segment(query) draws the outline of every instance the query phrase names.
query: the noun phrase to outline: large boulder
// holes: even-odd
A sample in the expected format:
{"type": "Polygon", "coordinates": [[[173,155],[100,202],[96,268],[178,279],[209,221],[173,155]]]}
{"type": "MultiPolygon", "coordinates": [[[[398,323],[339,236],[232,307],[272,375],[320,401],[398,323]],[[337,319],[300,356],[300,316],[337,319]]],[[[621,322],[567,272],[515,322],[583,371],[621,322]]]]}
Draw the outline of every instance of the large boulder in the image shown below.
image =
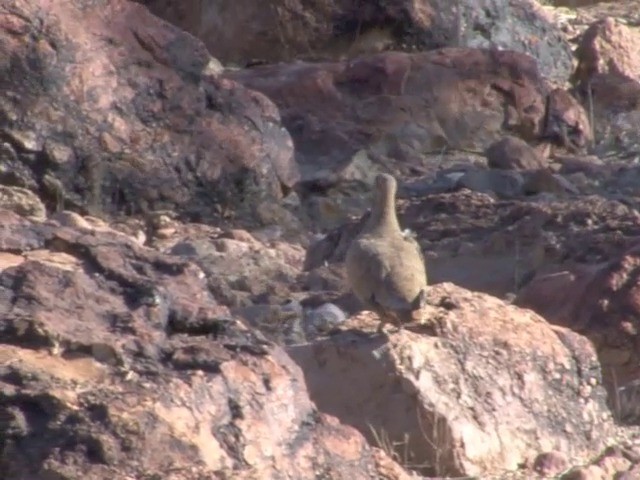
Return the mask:
{"type": "Polygon", "coordinates": [[[578,64],[573,76],[577,83],[587,83],[593,74],[616,74],[640,82],[640,32],[635,28],[628,26],[614,18],[607,17],[592,23],[583,34],[576,52],[578,64]]]}
{"type": "Polygon", "coordinates": [[[430,287],[428,297],[432,307],[425,310],[424,326],[409,326],[403,332],[372,336],[377,324],[375,314],[368,312],[354,318],[330,338],[307,345],[289,347],[288,351],[303,370],[310,394],[318,407],[360,430],[370,441],[388,445],[409,465],[427,475],[493,477],[500,472],[532,464],[538,453],[554,450],[565,455],[577,464],[599,452],[614,431],[611,415],[605,403],[606,391],[602,387],[600,367],[594,350],[587,339],[567,329],[553,327],[532,311],[512,306],[485,294],[469,292],[448,282],[430,287]]]}
{"type": "Polygon", "coordinates": [[[389,49],[422,50],[454,46],[467,46],[513,50],[526,53],[536,59],[546,76],[561,84],[567,80],[572,68],[571,50],[568,43],[547,13],[533,0],[490,0],[453,2],[448,0],[395,0],[380,2],[362,2],[358,0],[272,0],[267,8],[253,0],[222,0],[205,2],[198,0],[140,0],[158,15],[202,39],[212,53],[223,61],[244,64],[253,60],[273,62],[305,57],[332,59],[389,49]]]}
{"type": "Polygon", "coordinates": [[[249,220],[257,204],[277,202],[298,179],[291,138],[281,124],[278,109],[264,96],[216,75],[215,62],[200,41],[152,15],[144,6],[124,0],[50,2],[23,0],[0,3],[0,182],[38,192],[49,210],[68,208],[96,213],[135,213],[170,207],[191,218],[232,218],[240,213],[249,220]]]}
{"type": "Polygon", "coordinates": [[[576,52],[578,64],[573,76],[575,94],[592,113],[596,140],[598,144],[597,153],[602,156],[616,154],[623,156],[634,155],[640,145],[637,125],[640,118],[640,33],[637,29],[624,23],[632,23],[630,19],[623,22],[611,17],[606,17],[592,23],[583,34],[576,52]]]}
{"type": "Polygon", "coordinates": [[[586,115],[576,101],[549,102],[550,87],[540,74],[535,60],[527,55],[511,51],[457,48],[446,48],[423,53],[386,52],[341,62],[277,64],[225,72],[224,76],[265,94],[278,105],[285,125],[292,135],[296,146],[296,159],[301,169],[302,180],[329,184],[340,178],[356,153],[364,150],[374,162],[404,174],[415,171],[424,165],[425,155],[440,153],[447,149],[483,150],[506,133],[515,134],[528,141],[553,141],[584,146],[591,132],[586,115]],[[559,138],[558,130],[565,131],[568,138],[559,138]],[[548,103],[555,110],[547,112],[548,103]]]}
{"type": "Polygon", "coordinates": [[[607,385],[612,393],[612,407],[616,408],[621,416],[627,416],[627,410],[634,410],[634,422],[640,421],[640,404],[634,399],[635,405],[616,403],[617,389],[632,381],[637,381],[640,376],[638,348],[638,332],[640,328],[640,287],[638,283],[640,272],[640,248],[637,244],[621,254],[615,256],[610,260],[591,265],[580,265],[568,266],[553,273],[538,275],[519,293],[515,301],[519,305],[536,311],[550,322],[567,327],[590,338],[597,350],[607,385]]]}
{"type": "Polygon", "coordinates": [[[206,275],[194,263],[146,248],[124,234],[108,229],[62,226],[56,221],[37,223],[0,210],[2,252],[0,260],[0,464],[3,480],[46,478],[66,479],[161,478],[184,480],[208,478],[318,478],[318,472],[335,479],[407,478],[407,474],[382,452],[371,448],[357,431],[318,411],[308,395],[301,371],[284,352],[234,318],[208,291],[206,275]]]}

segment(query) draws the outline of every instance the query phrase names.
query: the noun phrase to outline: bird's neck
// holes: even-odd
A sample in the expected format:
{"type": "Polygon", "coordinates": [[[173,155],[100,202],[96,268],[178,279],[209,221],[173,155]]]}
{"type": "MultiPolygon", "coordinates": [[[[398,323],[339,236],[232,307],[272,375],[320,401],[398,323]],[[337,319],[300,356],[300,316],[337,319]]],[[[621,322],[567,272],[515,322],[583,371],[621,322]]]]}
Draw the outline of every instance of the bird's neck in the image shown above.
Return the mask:
{"type": "Polygon", "coordinates": [[[400,226],[397,217],[395,206],[395,199],[393,195],[388,195],[387,197],[379,199],[376,203],[365,228],[368,233],[382,233],[400,232],[400,226]]]}

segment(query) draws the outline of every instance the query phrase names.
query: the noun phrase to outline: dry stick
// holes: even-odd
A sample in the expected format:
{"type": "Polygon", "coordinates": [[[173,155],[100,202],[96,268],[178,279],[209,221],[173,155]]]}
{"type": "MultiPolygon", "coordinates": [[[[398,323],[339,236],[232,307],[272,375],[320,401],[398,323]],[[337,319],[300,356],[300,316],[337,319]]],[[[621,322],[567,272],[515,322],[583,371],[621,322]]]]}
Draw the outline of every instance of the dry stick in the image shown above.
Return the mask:
{"type": "Polygon", "coordinates": [[[406,431],[403,435],[403,441],[393,441],[386,430],[381,427],[379,433],[370,423],[366,423],[372,433],[375,446],[381,449],[393,460],[407,469],[418,469],[428,467],[431,465],[427,463],[419,464],[415,464],[410,461],[411,452],[409,449],[410,436],[406,431]],[[402,452],[399,451],[401,446],[402,452]]]}
{"type": "Polygon", "coordinates": [[[422,434],[424,439],[430,444],[434,452],[435,459],[433,467],[436,475],[440,475],[441,471],[440,460],[441,450],[437,443],[438,434],[437,427],[437,415],[434,411],[433,415],[433,419],[431,437],[427,433],[424,426],[422,417],[422,413],[418,405],[416,403],[416,413],[418,421],[418,426],[422,434]]]}
{"type": "Polygon", "coordinates": [[[590,78],[587,85],[587,91],[589,114],[589,119],[591,130],[591,136],[592,134],[591,143],[591,148],[593,149],[596,143],[595,140],[595,130],[596,132],[594,121],[595,123],[594,114],[593,96],[591,80],[590,78]]]}
{"type": "Polygon", "coordinates": [[[617,377],[613,368],[611,368],[612,377],[613,381],[613,388],[615,393],[614,397],[615,403],[615,412],[618,422],[621,417],[621,408],[620,393],[618,387],[617,377]]]}
{"type": "Polygon", "coordinates": [[[515,251],[514,274],[514,287],[513,292],[516,293],[518,292],[518,287],[520,280],[520,242],[518,236],[515,239],[515,251]]]}
{"type": "Polygon", "coordinates": [[[382,428],[379,433],[372,425],[368,423],[368,426],[374,438],[375,444],[385,452],[388,456],[394,460],[398,459],[397,455],[392,446],[389,442],[388,436],[385,435],[385,432],[382,428]]]}
{"type": "Polygon", "coordinates": [[[286,59],[290,59],[290,51],[288,42],[287,42],[281,21],[282,16],[280,8],[278,6],[272,5],[272,11],[275,10],[277,31],[279,39],[281,44],[284,47],[286,59]]]}
{"type": "Polygon", "coordinates": [[[410,456],[409,447],[409,435],[406,431],[404,434],[403,440],[404,444],[403,461],[405,465],[409,465],[409,454],[410,456]]]}
{"type": "Polygon", "coordinates": [[[343,59],[345,54],[348,61],[355,55],[351,52],[357,51],[356,45],[361,35],[361,31],[362,27],[363,19],[361,14],[362,8],[358,8],[357,25],[355,31],[353,34],[353,38],[349,39],[349,33],[344,33],[344,37],[347,41],[346,50],[341,57],[343,59]]]}
{"type": "MultiPolygon", "coordinates": [[[[362,23],[363,21],[361,14],[359,14],[358,17],[358,22],[356,30],[354,39],[353,40],[350,48],[354,46],[357,42],[361,34],[362,23]]],[[[358,12],[362,11],[360,8],[358,12]]]]}

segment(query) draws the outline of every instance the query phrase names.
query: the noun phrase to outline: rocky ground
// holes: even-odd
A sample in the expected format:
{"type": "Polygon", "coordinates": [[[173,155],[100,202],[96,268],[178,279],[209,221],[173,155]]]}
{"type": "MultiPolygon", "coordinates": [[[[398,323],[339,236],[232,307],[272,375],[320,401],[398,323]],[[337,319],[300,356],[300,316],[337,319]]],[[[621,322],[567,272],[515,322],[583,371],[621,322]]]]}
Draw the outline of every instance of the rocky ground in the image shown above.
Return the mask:
{"type": "Polygon", "coordinates": [[[343,479],[482,478],[640,479],[640,8],[640,2],[497,0],[487,1],[393,0],[382,2],[346,0],[205,1],[197,0],[9,0],[0,3],[0,474],[3,479],[343,479]],[[415,232],[427,260],[430,300],[415,324],[400,332],[376,334],[377,316],[362,309],[345,284],[344,255],[367,215],[372,179],[378,171],[398,177],[400,222],[415,232]]]}

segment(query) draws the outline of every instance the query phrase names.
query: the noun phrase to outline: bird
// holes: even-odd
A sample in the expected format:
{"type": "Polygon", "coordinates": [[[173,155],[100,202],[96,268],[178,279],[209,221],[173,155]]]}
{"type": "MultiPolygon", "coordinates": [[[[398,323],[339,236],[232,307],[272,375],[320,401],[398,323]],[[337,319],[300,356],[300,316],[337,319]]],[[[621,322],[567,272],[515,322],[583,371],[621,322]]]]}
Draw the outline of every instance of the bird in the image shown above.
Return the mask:
{"type": "Polygon", "coordinates": [[[397,180],[391,174],[381,173],[375,177],[373,201],[370,214],[362,230],[353,240],[347,251],[345,261],[348,283],[355,296],[369,309],[377,313],[381,320],[376,332],[383,333],[385,324],[392,323],[401,331],[403,324],[413,321],[413,312],[425,306],[427,289],[427,273],[423,254],[419,245],[410,231],[401,229],[397,216],[395,203],[397,187],[397,180]]]}

